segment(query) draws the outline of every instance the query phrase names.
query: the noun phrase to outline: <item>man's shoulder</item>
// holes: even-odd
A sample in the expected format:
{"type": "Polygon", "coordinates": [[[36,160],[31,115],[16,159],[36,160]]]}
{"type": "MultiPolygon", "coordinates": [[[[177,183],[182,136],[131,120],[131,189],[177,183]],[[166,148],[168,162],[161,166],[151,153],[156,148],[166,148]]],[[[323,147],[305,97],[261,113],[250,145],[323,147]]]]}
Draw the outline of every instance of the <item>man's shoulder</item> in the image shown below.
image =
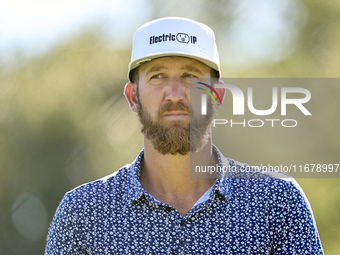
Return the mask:
{"type": "Polygon", "coordinates": [[[127,164],[115,172],[111,174],[101,178],[78,186],[71,190],[65,194],[65,199],[81,202],[82,200],[90,198],[94,200],[110,196],[114,196],[117,191],[123,191],[125,186],[128,179],[128,172],[131,164],[127,164]]]}
{"type": "Polygon", "coordinates": [[[230,168],[227,176],[232,180],[233,189],[238,191],[242,190],[246,192],[251,192],[255,196],[265,195],[266,196],[273,197],[280,200],[282,199],[285,200],[292,197],[292,195],[300,197],[305,199],[305,194],[298,183],[293,177],[286,173],[272,169],[253,166],[233,160],[228,158],[229,165],[235,168],[230,168]]]}

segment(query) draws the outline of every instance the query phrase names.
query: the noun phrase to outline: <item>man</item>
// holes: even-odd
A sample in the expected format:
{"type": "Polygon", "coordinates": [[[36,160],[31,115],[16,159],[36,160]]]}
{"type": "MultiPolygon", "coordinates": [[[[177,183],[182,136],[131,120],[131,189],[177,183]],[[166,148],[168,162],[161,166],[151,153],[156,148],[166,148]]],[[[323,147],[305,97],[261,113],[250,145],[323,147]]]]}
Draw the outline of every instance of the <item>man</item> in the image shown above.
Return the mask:
{"type": "MultiPolygon", "coordinates": [[[[45,254],[323,254],[321,245],[311,209],[303,192],[293,179],[261,173],[246,176],[240,171],[245,165],[223,157],[211,140],[211,116],[221,105],[208,107],[208,113],[205,117],[197,111],[201,90],[191,90],[193,80],[215,79],[221,84],[219,60],[213,31],[205,25],[191,20],[180,18],[164,18],[147,23],[138,29],[134,36],[132,55],[129,67],[129,81],[125,87],[125,95],[132,111],[138,113],[144,138],[144,148],[133,163],[125,166],[113,174],[102,179],[83,185],[67,193],[60,204],[49,229],[45,254]],[[237,171],[224,173],[220,172],[212,178],[190,178],[190,167],[193,163],[200,166],[226,166],[237,171]]],[[[214,95],[215,99],[222,99],[226,90],[219,88],[214,95]]]]}

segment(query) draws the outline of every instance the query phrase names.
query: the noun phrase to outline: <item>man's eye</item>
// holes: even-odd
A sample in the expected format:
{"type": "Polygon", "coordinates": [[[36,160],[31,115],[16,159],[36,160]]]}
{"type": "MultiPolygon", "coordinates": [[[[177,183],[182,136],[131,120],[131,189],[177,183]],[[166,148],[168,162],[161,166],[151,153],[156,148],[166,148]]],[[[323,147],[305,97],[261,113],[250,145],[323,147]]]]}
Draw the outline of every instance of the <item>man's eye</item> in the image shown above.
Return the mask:
{"type": "Polygon", "coordinates": [[[182,76],[186,77],[191,78],[199,78],[195,75],[191,74],[185,74],[182,76]]]}
{"type": "Polygon", "coordinates": [[[153,79],[158,79],[163,77],[162,74],[155,74],[157,75],[154,75],[150,78],[153,79]]]}

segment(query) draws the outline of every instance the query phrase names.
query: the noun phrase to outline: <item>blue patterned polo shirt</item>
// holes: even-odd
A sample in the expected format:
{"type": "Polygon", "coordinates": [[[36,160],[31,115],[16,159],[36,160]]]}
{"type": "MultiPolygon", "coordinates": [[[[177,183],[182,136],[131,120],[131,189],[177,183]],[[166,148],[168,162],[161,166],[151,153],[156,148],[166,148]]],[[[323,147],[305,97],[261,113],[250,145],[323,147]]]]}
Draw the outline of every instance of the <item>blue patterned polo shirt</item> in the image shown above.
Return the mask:
{"type": "MultiPolygon", "coordinates": [[[[294,179],[260,173],[250,176],[234,175],[219,174],[207,200],[196,204],[183,218],[175,208],[154,199],[142,186],[139,180],[140,167],[144,152],[143,149],[134,162],[125,166],[113,174],[99,180],[85,184],[67,193],[62,200],[56,212],[48,232],[45,255],[116,254],[292,254],[300,255],[305,254],[323,254],[322,248],[310,205],[306,197],[300,187],[294,179]]],[[[243,165],[231,159],[224,158],[214,146],[214,151],[218,154],[219,164],[227,164],[237,170],[242,169],[243,165]]]]}

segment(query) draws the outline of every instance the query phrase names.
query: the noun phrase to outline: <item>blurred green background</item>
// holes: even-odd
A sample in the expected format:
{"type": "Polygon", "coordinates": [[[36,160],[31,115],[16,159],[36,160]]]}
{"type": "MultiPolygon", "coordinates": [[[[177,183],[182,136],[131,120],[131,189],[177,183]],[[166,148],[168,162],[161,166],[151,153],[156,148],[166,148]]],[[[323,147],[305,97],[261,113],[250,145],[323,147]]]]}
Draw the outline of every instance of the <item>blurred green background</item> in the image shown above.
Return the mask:
{"type": "MultiPolygon", "coordinates": [[[[43,254],[47,230],[56,209],[65,192],[79,185],[108,175],[134,159],[143,146],[136,115],[131,112],[123,96],[123,88],[127,80],[127,67],[130,57],[133,33],[143,23],[156,18],[167,16],[180,16],[194,19],[207,24],[215,31],[220,54],[223,77],[246,78],[315,78],[339,77],[340,61],[340,1],[289,0],[278,3],[271,1],[240,1],[206,0],[166,1],[147,0],[143,1],[111,1],[124,11],[114,25],[102,21],[89,23],[46,50],[38,51],[45,46],[38,44],[30,50],[18,49],[10,53],[0,51],[0,254],[43,254]]],[[[325,254],[340,254],[340,179],[298,179],[312,206],[325,254]]],[[[319,139],[325,149],[324,154],[340,155],[340,151],[335,151],[340,142],[338,132],[340,122],[339,113],[333,118],[331,132],[324,135],[335,139],[319,139]]],[[[242,162],[253,162],[259,157],[257,153],[237,151],[230,156],[242,162]]],[[[289,148],[283,135],[281,143],[282,152],[289,148]]],[[[235,144],[243,137],[229,137],[230,142],[235,144]]],[[[305,145],[301,144],[301,156],[305,145]]],[[[265,139],[261,145],[267,145],[265,139]]]]}

